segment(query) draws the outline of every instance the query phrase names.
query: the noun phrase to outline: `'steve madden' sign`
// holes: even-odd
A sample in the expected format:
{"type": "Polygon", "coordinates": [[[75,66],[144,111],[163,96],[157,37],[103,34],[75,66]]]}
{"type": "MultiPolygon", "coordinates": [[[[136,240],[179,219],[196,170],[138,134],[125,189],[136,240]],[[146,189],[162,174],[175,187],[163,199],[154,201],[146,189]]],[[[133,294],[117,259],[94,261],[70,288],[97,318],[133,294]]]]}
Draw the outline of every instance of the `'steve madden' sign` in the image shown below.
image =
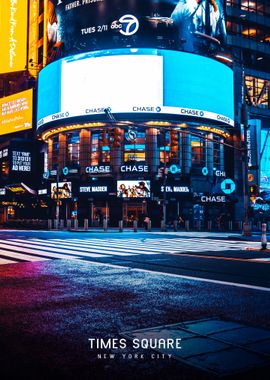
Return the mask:
{"type": "Polygon", "coordinates": [[[111,169],[110,166],[99,166],[95,165],[97,166],[89,166],[85,168],[85,172],[88,174],[92,174],[93,172],[93,174],[106,173],[110,173],[111,169]]]}
{"type": "Polygon", "coordinates": [[[107,186],[81,186],[80,189],[80,193],[103,193],[108,191],[108,190],[107,186]]]}
{"type": "Polygon", "coordinates": [[[130,172],[143,172],[147,173],[148,171],[148,166],[146,165],[123,165],[120,167],[120,171],[123,172],[127,173],[130,172]]]}
{"type": "Polygon", "coordinates": [[[169,193],[189,193],[190,191],[189,187],[187,186],[161,186],[161,192],[164,192],[164,190],[169,193]]]}

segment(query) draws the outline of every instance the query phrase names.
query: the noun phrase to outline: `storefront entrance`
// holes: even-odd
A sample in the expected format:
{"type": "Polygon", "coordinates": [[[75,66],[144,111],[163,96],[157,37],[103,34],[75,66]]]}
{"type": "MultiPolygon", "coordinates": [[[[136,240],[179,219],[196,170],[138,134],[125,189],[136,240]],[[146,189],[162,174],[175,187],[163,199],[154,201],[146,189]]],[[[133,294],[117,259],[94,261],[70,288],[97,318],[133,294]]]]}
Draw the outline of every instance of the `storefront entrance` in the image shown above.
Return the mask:
{"type": "Polygon", "coordinates": [[[147,202],[143,201],[139,203],[129,202],[124,202],[123,205],[123,218],[124,226],[128,227],[132,227],[133,226],[133,222],[134,220],[138,221],[138,227],[142,227],[143,225],[143,220],[144,218],[147,214],[147,202]]]}

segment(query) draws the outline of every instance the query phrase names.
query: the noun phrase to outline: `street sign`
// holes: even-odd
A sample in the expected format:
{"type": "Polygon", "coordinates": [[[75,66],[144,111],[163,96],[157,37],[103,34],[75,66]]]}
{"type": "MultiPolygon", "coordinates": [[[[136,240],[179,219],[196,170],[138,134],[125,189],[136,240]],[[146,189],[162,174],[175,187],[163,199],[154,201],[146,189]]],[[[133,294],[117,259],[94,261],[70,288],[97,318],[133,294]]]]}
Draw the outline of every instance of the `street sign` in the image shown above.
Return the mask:
{"type": "Polygon", "coordinates": [[[233,180],[231,179],[225,179],[221,184],[221,190],[226,194],[230,194],[234,192],[236,188],[236,186],[233,180]]]}

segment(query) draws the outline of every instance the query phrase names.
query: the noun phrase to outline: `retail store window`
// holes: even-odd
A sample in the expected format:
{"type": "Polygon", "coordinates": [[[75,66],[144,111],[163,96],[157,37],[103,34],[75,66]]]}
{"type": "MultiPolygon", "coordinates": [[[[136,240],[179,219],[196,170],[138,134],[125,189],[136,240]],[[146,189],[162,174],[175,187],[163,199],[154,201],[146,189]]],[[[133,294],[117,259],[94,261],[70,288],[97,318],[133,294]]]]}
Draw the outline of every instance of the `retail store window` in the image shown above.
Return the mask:
{"type": "Polygon", "coordinates": [[[205,139],[199,137],[193,136],[191,138],[191,142],[192,162],[192,166],[195,167],[201,167],[205,166],[205,139]]]}
{"type": "Polygon", "coordinates": [[[98,165],[99,163],[99,133],[92,133],[91,136],[91,146],[90,159],[91,165],[98,165]]]}
{"type": "Polygon", "coordinates": [[[262,108],[268,108],[269,110],[269,97],[270,81],[269,81],[251,76],[246,76],[245,79],[245,98],[247,103],[252,106],[262,108]]]}
{"type": "Polygon", "coordinates": [[[59,136],[57,136],[53,138],[52,145],[52,169],[57,169],[58,165],[59,147],[59,136]]]}
{"type": "Polygon", "coordinates": [[[79,136],[79,132],[77,132],[75,133],[69,134],[67,137],[67,165],[70,166],[75,166],[79,165],[79,140],[80,140],[79,136]]]}

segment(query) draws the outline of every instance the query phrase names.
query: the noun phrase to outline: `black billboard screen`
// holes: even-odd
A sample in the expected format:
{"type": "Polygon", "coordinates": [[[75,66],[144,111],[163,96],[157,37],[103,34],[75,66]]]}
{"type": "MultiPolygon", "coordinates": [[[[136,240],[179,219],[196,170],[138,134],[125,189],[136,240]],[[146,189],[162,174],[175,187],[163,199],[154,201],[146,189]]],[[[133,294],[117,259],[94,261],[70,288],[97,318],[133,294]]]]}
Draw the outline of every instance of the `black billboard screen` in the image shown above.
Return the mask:
{"type": "Polygon", "coordinates": [[[226,38],[225,15],[224,17],[225,0],[99,0],[79,0],[75,1],[65,0],[49,0],[47,7],[47,21],[48,57],[52,59],[58,55],[67,55],[96,50],[129,47],[133,48],[140,47],[148,47],[200,52],[200,47],[205,49],[206,45],[212,44],[218,46],[224,43],[226,38]]]}

